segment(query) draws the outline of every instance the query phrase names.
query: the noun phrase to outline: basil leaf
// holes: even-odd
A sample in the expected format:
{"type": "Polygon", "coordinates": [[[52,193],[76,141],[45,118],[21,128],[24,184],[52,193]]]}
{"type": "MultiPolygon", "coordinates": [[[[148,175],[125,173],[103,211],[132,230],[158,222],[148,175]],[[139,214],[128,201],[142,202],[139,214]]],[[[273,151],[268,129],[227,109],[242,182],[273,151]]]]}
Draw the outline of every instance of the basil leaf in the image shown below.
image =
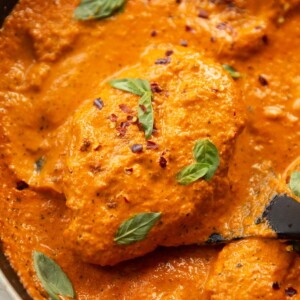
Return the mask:
{"type": "Polygon", "coordinates": [[[151,89],[149,81],[140,79],[138,78],[125,78],[123,79],[116,79],[109,81],[109,83],[112,87],[141,96],[143,96],[145,92],[151,92],[151,89]]]}
{"type": "Polygon", "coordinates": [[[155,224],[161,217],[161,213],[159,212],[157,213],[140,213],[125,221],[120,225],[115,235],[114,241],[120,245],[128,245],[145,239],[148,233],[155,224]]]}
{"type": "Polygon", "coordinates": [[[182,185],[187,185],[205,176],[207,173],[210,167],[210,165],[206,163],[194,163],[182,169],[176,176],[177,181],[182,185]]]}
{"type": "Polygon", "coordinates": [[[72,284],[66,275],[58,264],[53,260],[44,254],[37,251],[33,251],[33,257],[34,267],[37,275],[43,287],[47,292],[51,298],[51,299],[56,300],[60,300],[59,296],[75,298],[75,293],[72,284]]]}
{"type": "Polygon", "coordinates": [[[145,92],[143,96],[140,99],[138,105],[139,103],[138,112],[138,119],[142,126],[145,132],[145,136],[147,140],[148,139],[150,138],[153,131],[154,120],[152,104],[152,93],[150,92],[145,92]]]}
{"type": "Polygon", "coordinates": [[[228,72],[229,72],[229,73],[233,79],[237,79],[241,77],[241,74],[234,69],[234,68],[227,64],[222,64],[223,68],[228,72]]]}
{"type": "Polygon", "coordinates": [[[154,120],[154,116],[152,104],[152,93],[149,81],[136,78],[125,78],[121,79],[117,79],[109,81],[109,83],[112,87],[141,96],[138,105],[138,117],[139,123],[141,123],[144,130],[146,139],[149,139],[153,131],[154,120]]]}
{"type": "Polygon", "coordinates": [[[291,175],[290,179],[289,186],[295,196],[300,197],[300,172],[298,171],[294,171],[291,175]]]}
{"type": "Polygon", "coordinates": [[[206,179],[204,180],[209,180],[212,178],[216,171],[220,163],[220,159],[219,155],[218,150],[214,144],[210,141],[207,139],[203,140],[201,140],[197,141],[194,147],[193,151],[195,160],[199,163],[206,163],[210,166],[208,171],[204,178],[206,179]]]}
{"type": "Polygon", "coordinates": [[[125,0],[81,0],[79,6],[75,9],[74,14],[74,18],[78,20],[100,19],[109,17],[110,16],[122,10],[125,4],[125,0]]]}

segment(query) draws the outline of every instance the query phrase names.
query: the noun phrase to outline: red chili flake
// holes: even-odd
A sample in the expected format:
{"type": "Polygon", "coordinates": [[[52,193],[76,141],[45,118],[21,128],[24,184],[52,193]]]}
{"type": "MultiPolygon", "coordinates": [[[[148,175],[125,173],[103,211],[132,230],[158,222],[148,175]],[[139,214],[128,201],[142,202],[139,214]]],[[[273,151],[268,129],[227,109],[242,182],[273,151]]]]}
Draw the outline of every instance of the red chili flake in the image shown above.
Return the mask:
{"type": "Polygon", "coordinates": [[[210,40],[213,44],[214,43],[216,42],[216,38],[215,37],[211,37],[210,40]]]}
{"type": "Polygon", "coordinates": [[[104,106],[104,104],[101,98],[96,98],[94,101],[94,106],[98,108],[99,110],[103,110],[102,109],[104,106]]]}
{"type": "Polygon", "coordinates": [[[157,35],[157,31],[155,30],[154,29],[151,33],[152,38],[153,37],[156,37],[157,35]]]}
{"type": "Polygon", "coordinates": [[[130,202],[124,195],[124,199],[125,203],[130,203],[130,202]]]}
{"type": "Polygon", "coordinates": [[[178,4],[181,4],[181,0],[176,0],[177,5],[178,4]]]}
{"type": "Polygon", "coordinates": [[[110,118],[110,121],[115,122],[117,122],[118,116],[114,114],[111,114],[109,118],[110,118]]]}
{"type": "Polygon", "coordinates": [[[165,58],[160,58],[155,61],[155,64],[164,65],[162,64],[167,64],[171,62],[171,58],[169,57],[165,58]]]}
{"type": "Polygon", "coordinates": [[[119,107],[124,113],[132,113],[132,110],[125,104],[120,104],[119,107]]]}
{"type": "Polygon", "coordinates": [[[227,29],[227,23],[226,22],[222,22],[220,23],[215,27],[220,30],[224,30],[227,29]]]}
{"type": "Polygon", "coordinates": [[[273,290],[279,290],[280,288],[280,286],[278,282],[274,282],[272,285],[273,290]]]}
{"type": "Polygon", "coordinates": [[[180,39],[180,45],[184,47],[187,47],[188,46],[188,42],[187,41],[182,39],[181,41],[180,39]]]}
{"type": "Polygon", "coordinates": [[[287,287],[289,288],[285,289],[285,294],[290,297],[291,297],[297,294],[297,290],[292,287],[287,287]]]}
{"type": "Polygon", "coordinates": [[[166,168],[167,164],[167,160],[162,156],[160,156],[159,163],[159,164],[161,167],[162,168],[166,168]]]}
{"type": "Polygon", "coordinates": [[[102,145],[100,144],[94,148],[94,151],[97,151],[101,149],[102,145]]]}
{"type": "Polygon", "coordinates": [[[124,137],[126,133],[127,130],[125,126],[125,128],[118,127],[117,129],[118,133],[119,131],[118,136],[124,137]]]}
{"type": "Polygon", "coordinates": [[[90,171],[94,174],[99,173],[101,170],[101,166],[99,165],[90,165],[89,167],[90,171]]]}
{"type": "Polygon", "coordinates": [[[149,150],[154,150],[158,149],[158,146],[155,142],[151,141],[147,141],[146,149],[147,148],[149,150]]]}
{"type": "Polygon", "coordinates": [[[261,85],[263,86],[267,86],[268,85],[268,81],[267,80],[263,75],[259,75],[258,79],[261,85]]]}
{"type": "Polygon", "coordinates": [[[143,145],[141,144],[135,144],[131,146],[131,151],[134,153],[141,153],[143,150],[143,145]]]}
{"type": "Polygon", "coordinates": [[[129,126],[130,126],[130,123],[126,121],[127,122],[121,122],[120,125],[121,128],[124,129],[129,126]]]}
{"type": "Polygon", "coordinates": [[[113,209],[117,207],[118,205],[118,203],[114,201],[111,201],[111,200],[107,203],[107,207],[111,209],[113,209]]]}
{"type": "Polygon", "coordinates": [[[144,113],[147,111],[147,107],[146,109],[145,105],[139,105],[139,106],[144,113]]]}
{"type": "Polygon", "coordinates": [[[186,24],[185,29],[187,32],[192,32],[193,30],[193,28],[191,26],[187,25],[186,24]]]}
{"type": "Polygon", "coordinates": [[[137,125],[140,131],[141,131],[145,130],[143,129],[143,125],[139,122],[138,121],[137,125]]]}
{"type": "Polygon", "coordinates": [[[84,140],[82,146],[80,147],[80,151],[83,152],[89,151],[88,150],[91,145],[91,142],[87,140],[84,140]]]}
{"type": "Polygon", "coordinates": [[[233,114],[234,118],[236,115],[236,111],[234,111],[233,114]]]}
{"type": "Polygon", "coordinates": [[[202,9],[201,8],[198,14],[198,17],[206,19],[208,19],[209,15],[207,11],[202,9]]]}
{"type": "Polygon", "coordinates": [[[131,173],[132,175],[133,169],[134,168],[125,168],[124,170],[126,174],[130,175],[131,173]]]}
{"type": "Polygon", "coordinates": [[[150,84],[151,88],[151,91],[154,93],[160,93],[162,92],[162,88],[155,82],[154,82],[150,84]]]}
{"type": "Polygon", "coordinates": [[[165,54],[167,57],[172,55],[174,52],[173,50],[167,50],[165,53],[165,54]]]}
{"type": "Polygon", "coordinates": [[[26,182],[21,180],[21,181],[16,182],[16,189],[20,191],[21,191],[28,188],[29,186],[26,182]]]}
{"type": "Polygon", "coordinates": [[[133,120],[134,117],[130,115],[128,115],[127,118],[128,122],[129,121],[133,120]]]}

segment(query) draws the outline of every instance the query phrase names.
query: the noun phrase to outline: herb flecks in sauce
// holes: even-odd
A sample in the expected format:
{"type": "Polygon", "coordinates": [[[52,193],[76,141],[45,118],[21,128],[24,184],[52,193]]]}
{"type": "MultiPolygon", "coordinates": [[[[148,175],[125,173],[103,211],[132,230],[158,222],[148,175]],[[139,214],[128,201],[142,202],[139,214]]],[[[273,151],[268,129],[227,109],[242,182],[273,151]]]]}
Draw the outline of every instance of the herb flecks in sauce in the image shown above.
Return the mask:
{"type": "Polygon", "coordinates": [[[227,64],[222,64],[223,68],[230,74],[233,79],[237,79],[241,77],[241,74],[237,71],[231,66],[227,64]]]}
{"type": "Polygon", "coordinates": [[[115,235],[114,241],[120,245],[129,245],[134,243],[145,239],[148,233],[160,218],[162,214],[159,212],[155,212],[151,213],[140,213],[125,221],[120,225],[115,235]]]}
{"type": "Polygon", "coordinates": [[[43,287],[49,295],[53,300],[61,300],[60,296],[66,297],[75,298],[75,293],[72,284],[67,276],[58,264],[53,260],[44,254],[37,251],[33,251],[33,259],[34,267],[37,276],[41,283],[43,287]]]}
{"type": "Polygon", "coordinates": [[[146,139],[149,139],[152,135],[154,123],[154,116],[152,104],[152,94],[151,87],[149,81],[136,78],[125,78],[123,79],[117,79],[109,81],[109,84],[113,87],[120,90],[135,94],[141,97],[138,103],[138,120],[144,130],[146,139]]]}
{"type": "Polygon", "coordinates": [[[176,176],[177,181],[182,185],[187,185],[198,180],[198,179],[203,178],[208,181],[210,180],[215,173],[219,165],[220,161],[219,155],[218,151],[216,147],[212,142],[207,139],[203,139],[205,140],[200,140],[196,142],[193,150],[193,154],[196,161],[197,162],[183,168],[176,176]]]}
{"type": "Polygon", "coordinates": [[[81,0],[80,4],[78,6],[74,12],[74,18],[78,20],[79,20],[101,19],[109,17],[118,12],[122,11],[125,5],[126,1],[124,0],[81,0]]]}

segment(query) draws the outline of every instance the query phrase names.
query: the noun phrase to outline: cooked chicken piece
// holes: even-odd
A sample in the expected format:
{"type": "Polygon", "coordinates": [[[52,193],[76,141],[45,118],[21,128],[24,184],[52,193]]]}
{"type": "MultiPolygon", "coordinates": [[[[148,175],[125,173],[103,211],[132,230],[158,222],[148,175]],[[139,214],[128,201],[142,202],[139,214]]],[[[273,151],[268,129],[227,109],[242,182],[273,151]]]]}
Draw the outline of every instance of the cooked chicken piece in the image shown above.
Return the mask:
{"type": "Polygon", "coordinates": [[[65,233],[66,241],[85,261],[102,265],[110,265],[142,255],[155,249],[158,245],[171,246],[196,243],[198,238],[198,230],[201,225],[201,217],[205,212],[206,203],[222,201],[228,183],[227,174],[228,163],[234,149],[235,141],[242,129],[244,116],[241,96],[229,74],[218,64],[200,54],[168,46],[148,50],[138,64],[112,76],[116,78],[138,78],[149,80],[152,86],[155,129],[150,141],[146,141],[144,132],[139,127],[136,120],[139,96],[113,88],[106,82],[99,85],[99,95],[92,95],[75,114],[69,131],[70,135],[65,174],[64,189],[68,205],[74,212],[72,221],[65,233]],[[201,179],[186,186],[180,185],[176,180],[176,174],[186,166],[194,162],[193,149],[195,142],[207,138],[216,145],[220,156],[220,166],[210,181],[201,179]],[[145,212],[160,212],[161,216],[144,240],[128,245],[119,245],[114,241],[115,233],[123,222],[136,215],[145,212]],[[138,153],[134,153],[134,145],[142,145],[143,149],[138,153]]]}
{"type": "Polygon", "coordinates": [[[286,245],[275,240],[269,240],[249,239],[230,244],[224,247],[220,253],[213,269],[210,275],[210,279],[206,288],[211,292],[211,300],[224,299],[241,299],[245,300],[260,299],[280,300],[285,298],[284,293],[284,289],[280,287],[285,278],[288,273],[289,267],[296,255],[292,255],[286,251],[286,245]],[[264,293],[262,297],[262,290],[264,293]]]}
{"type": "Polygon", "coordinates": [[[299,4],[300,0],[267,0],[263,1],[251,0],[218,0],[214,1],[206,0],[198,0],[196,1],[182,0],[180,7],[183,13],[189,16],[187,20],[189,25],[196,33],[204,30],[210,34],[212,43],[216,45],[219,53],[225,54],[242,56],[252,52],[255,49],[268,42],[267,32],[274,24],[280,26],[285,20],[285,15],[292,9],[299,4]]]}

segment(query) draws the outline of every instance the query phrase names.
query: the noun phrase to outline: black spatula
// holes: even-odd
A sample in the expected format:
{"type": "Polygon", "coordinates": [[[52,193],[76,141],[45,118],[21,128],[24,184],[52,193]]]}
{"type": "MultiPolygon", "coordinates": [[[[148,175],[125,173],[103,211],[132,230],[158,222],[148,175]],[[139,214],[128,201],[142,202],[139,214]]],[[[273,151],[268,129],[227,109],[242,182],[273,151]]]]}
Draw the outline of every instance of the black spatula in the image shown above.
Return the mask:
{"type": "Polygon", "coordinates": [[[284,195],[276,195],[271,201],[264,211],[263,216],[267,221],[269,225],[277,234],[278,238],[283,239],[289,239],[300,240],[300,203],[295,200],[287,195],[283,194],[284,195]]]}

